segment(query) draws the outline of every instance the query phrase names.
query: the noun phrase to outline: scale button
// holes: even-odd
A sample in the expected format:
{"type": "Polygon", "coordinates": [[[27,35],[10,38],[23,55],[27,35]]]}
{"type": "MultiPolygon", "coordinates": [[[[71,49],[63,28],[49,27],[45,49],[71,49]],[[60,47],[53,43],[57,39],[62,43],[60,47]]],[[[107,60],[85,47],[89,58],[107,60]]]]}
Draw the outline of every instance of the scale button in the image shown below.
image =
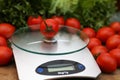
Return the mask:
{"type": "Polygon", "coordinates": [[[39,67],[39,69],[38,67],[36,71],[39,73],[42,73],[44,71],[43,68],[39,67]]]}
{"type": "Polygon", "coordinates": [[[84,70],[85,68],[85,66],[81,64],[78,64],[78,68],[81,70],[84,70]]]}

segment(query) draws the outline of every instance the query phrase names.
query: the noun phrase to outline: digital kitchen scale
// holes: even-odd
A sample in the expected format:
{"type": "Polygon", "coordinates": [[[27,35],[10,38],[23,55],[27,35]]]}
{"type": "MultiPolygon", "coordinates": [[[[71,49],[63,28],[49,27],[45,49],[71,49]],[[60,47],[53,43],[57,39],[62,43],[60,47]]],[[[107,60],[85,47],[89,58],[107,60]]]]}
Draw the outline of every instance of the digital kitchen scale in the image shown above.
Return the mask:
{"type": "Polygon", "coordinates": [[[64,78],[76,77],[80,78],[83,77],[92,78],[96,78],[101,72],[97,64],[87,47],[88,41],[89,43],[89,38],[81,31],[77,29],[71,28],[67,26],[62,26],[64,27],[60,27],[59,31],[55,37],[54,36],[54,41],[50,41],[46,42],[47,41],[44,37],[40,32],[41,31],[30,31],[27,27],[17,30],[10,40],[12,44],[13,51],[17,69],[19,80],[50,80],[64,78]]]}

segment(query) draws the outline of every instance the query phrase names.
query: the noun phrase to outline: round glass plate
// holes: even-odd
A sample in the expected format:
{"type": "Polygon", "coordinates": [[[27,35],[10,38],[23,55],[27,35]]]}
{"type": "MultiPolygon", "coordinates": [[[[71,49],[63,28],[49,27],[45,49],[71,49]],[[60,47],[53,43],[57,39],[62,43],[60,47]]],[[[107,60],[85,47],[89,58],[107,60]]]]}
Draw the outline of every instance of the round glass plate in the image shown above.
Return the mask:
{"type": "Polygon", "coordinates": [[[45,40],[44,36],[39,32],[41,31],[31,31],[27,28],[26,27],[18,30],[18,31],[15,32],[15,33],[10,40],[12,43],[14,45],[20,49],[21,49],[28,52],[33,53],[39,54],[50,55],[60,55],[72,53],[82,50],[86,47],[89,41],[89,39],[86,34],[85,34],[81,31],[77,29],[72,28],[67,26],[62,26],[64,27],[60,27],[59,31],[55,37],[53,38],[57,41],[55,42],[48,42],[48,43],[43,40],[45,40]]]}

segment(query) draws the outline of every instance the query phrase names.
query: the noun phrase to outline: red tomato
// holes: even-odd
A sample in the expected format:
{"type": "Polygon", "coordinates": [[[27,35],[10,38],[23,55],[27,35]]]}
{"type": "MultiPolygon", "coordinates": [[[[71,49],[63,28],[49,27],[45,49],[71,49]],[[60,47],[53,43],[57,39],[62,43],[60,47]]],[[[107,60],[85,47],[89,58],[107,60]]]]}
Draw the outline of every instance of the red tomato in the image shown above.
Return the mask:
{"type": "Polygon", "coordinates": [[[12,36],[15,31],[15,27],[12,25],[8,23],[1,23],[0,26],[0,35],[8,39],[9,38],[12,36]]]}
{"type": "Polygon", "coordinates": [[[73,27],[79,29],[81,28],[81,25],[79,20],[75,18],[69,18],[65,21],[65,25],[68,26],[73,27]]]}
{"type": "Polygon", "coordinates": [[[96,37],[101,40],[101,41],[105,43],[107,39],[111,36],[115,34],[114,30],[112,28],[108,27],[104,27],[100,28],[97,32],[96,37]]]}
{"type": "Polygon", "coordinates": [[[65,21],[64,22],[64,17],[60,16],[53,16],[52,18],[56,20],[59,24],[60,25],[64,25],[65,21]]]}
{"type": "Polygon", "coordinates": [[[116,47],[120,49],[120,44],[116,47]]]}
{"type": "Polygon", "coordinates": [[[120,35],[120,32],[117,33],[120,35]]]}
{"type": "Polygon", "coordinates": [[[31,30],[35,31],[33,30],[39,30],[40,28],[40,24],[43,20],[41,16],[36,16],[38,17],[33,16],[29,16],[28,20],[27,21],[28,26],[31,30]]]}
{"type": "Polygon", "coordinates": [[[89,38],[97,36],[96,35],[96,33],[94,29],[89,27],[86,27],[85,29],[84,27],[82,31],[87,34],[89,38]]]}
{"type": "Polygon", "coordinates": [[[7,41],[4,37],[0,36],[0,46],[7,46],[7,41]]]}
{"type": "Polygon", "coordinates": [[[114,31],[118,33],[119,31],[120,33],[120,22],[119,22],[115,21],[117,22],[112,22],[110,25],[110,26],[114,31]]]}
{"type": "Polygon", "coordinates": [[[97,38],[95,37],[91,38],[90,39],[87,47],[91,50],[92,48],[96,46],[101,45],[101,41],[97,38]]]}
{"type": "Polygon", "coordinates": [[[110,50],[116,48],[117,48],[120,43],[120,35],[116,35],[118,34],[114,35],[108,38],[108,40],[106,42],[106,47],[110,50]]]}
{"type": "Polygon", "coordinates": [[[114,58],[108,53],[103,53],[101,54],[100,54],[96,60],[96,61],[98,64],[102,72],[109,73],[110,73],[114,72],[117,68],[117,64],[114,58]]]}
{"type": "Polygon", "coordinates": [[[120,49],[116,48],[117,49],[113,49],[109,52],[112,57],[115,58],[116,62],[117,62],[117,66],[120,67],[120,49]]]}
{"type": "Polygon", "coordinates": [[[102,53],[107,52],[108,52],[108,50],[105,46],[101,45],[99,45],[94,47],[91,49],[92,56],[93,55],[95,57],[102,53]]]}
{"type": "Polygon", "coordinates": [[[41,23],[40,27],[40,31],[46,38],[51,39],[56,35],[59,29],[59,25],[57,21],[53,19],[47,19],[41,23]]]}
{"type": "Polygon", "coordinates": [[[12,49],[11,49],[8,47],[4,46],[0,46],[0,65],[7,65],[12,59],[13,54],[12,49]]]}

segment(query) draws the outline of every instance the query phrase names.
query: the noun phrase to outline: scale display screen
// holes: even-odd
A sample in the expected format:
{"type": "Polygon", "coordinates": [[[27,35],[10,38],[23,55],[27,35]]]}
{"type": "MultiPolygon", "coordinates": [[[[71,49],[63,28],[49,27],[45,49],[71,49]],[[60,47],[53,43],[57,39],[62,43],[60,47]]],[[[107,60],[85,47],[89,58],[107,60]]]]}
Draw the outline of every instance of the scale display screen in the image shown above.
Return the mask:
{"type": "Polygon", "coordinates": [[[82,64],[75,61],[65,60],[52,60],[54,61],[50,61],[40,65],[40,66],[37,67],[35,71],[39,74],[46,75],[65,75],[77,73],[85,70],[85,66],[82,64]]]}
{"type": "Polygon", "coordinates": [[[67,71],[65,70],[70,71],[75,70],[75,67],[73,65],[69,64],[57,64],[55,65],[49,65],[48,68],[48,72],[54,72],[63,71],[67,71]]]}

